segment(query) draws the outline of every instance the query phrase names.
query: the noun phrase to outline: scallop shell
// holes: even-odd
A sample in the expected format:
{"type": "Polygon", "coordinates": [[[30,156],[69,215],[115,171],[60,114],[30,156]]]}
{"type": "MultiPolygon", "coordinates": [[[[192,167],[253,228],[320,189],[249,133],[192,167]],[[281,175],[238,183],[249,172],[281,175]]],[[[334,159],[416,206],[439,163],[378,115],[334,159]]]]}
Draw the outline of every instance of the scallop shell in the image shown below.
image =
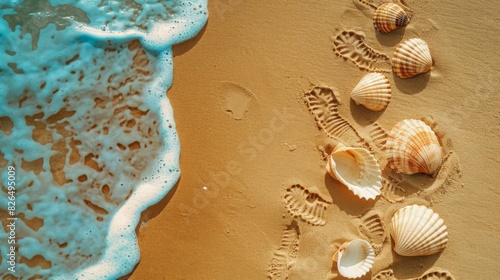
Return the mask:
{"type": "Polygon", "coordinates": [[[426,42],[419,38],[413,38],[405,41],[401,43],[397,46],[392,59],[392,67],[394,72],[401,78],[409,78],[417,75],[423,73],[428,72],[432,68],[433,64],[433,60],[431,56],[429,48],[426,42]]]}
{"type": "Polygon", "coordinates": [[[369,242],[361,239],[357,239],[352,241],[344,243],[333,256],[333,260],[337,262],[337,266],[339,273],[343,276],[347,278],[356,278],[361,277],[366,274],[370,271],[373,265],[375,257],[375,254],[373,249],[369,242]]]}
{"type": "Polygon", "coordinates": [[[442,149],[435,133],[427,124],[420,120],[412,119],[406,119],[396,124],[389,133],[386,143],[386,150],[389,166],[398,173],[408,174],[423,173],[430,174],[434,174],[441,164],[442,160],[442,149]]]}
{"type": "Polygon", "coordinates": [[[392,218],[391,235],[395,242],[394,251],[401,256],[425,256],[435,254],[444,250],[448,241],[448,235],[447,228],[444,223],[437,213],[425,206],[414,205],[410,205],[398,210],[392,218]]]}
{"type": "Polygon", "coordinates": [[[381,192],[380,190],[382,186],[381,182],[382,180],[380,167],[375,158],[369,151],[363,148],[359,148],[347,147],[342,144],[338,144],[327,159],[326,169],[329,174],[345,185],[356,195],[361,198],[367,199],[373,199],[378,196],[381,192]]]}
{"type": "Polygon", "coordinates": [[[351,97],[357,105],[361,104],[367,108],[374,111],[379,111],[385,109],[388,105],[390,101],[391,97],[391,86],[389,81],[383,74],[379,73],[369,73],[363,77],[351,93],[351,97]]]}
{"type": "Polygon", "coordinates": [[[375,29],[382,33],[387,33],[407,25],[409,22],[409,18],[408,14],[404,11],[402,7],[394,3],[386,3],[379,6],[375,12],[373,17],[373,21],[375,29]]]}

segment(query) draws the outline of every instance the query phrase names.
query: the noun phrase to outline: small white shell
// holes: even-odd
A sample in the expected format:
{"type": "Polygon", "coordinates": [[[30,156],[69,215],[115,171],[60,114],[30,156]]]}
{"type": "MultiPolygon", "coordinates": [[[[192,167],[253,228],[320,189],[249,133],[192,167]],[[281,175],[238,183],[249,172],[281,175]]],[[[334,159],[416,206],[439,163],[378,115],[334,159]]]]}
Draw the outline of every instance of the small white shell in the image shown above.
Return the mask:
{"type": "Polygon", "coordinates": [[[409,23],[409,19],[408,15],[401,6],[394,3],[386,3],[379,6],[375,12],[373,17],[373,21],[375,29],[382,33],[387,33],[404,26],[409,23]]]}
{"type": "Polygon", "coordinates": [[[393,127],[388,136],[386,144],[386,151],[389,164],[392,169],[399,173],[408,174],[423,173],[430,174],[434,174],[441,164],[442,160],[442,149],[435,133],[427,124],[420,120],[412,119],[408,119],[399,122],[393,127]]]}
{"type": "Polygon", "coordinates": [[[423,73],[427,72],[432,69],[433,64],[433,60],[430,53],[429,47],[426,42],[422,39],[418,38],[411,38],[401,43],[397,46],[392,59],[392,67],[394,72],[401,78],[409,78],[417,75],[423,73]]]}
{"type": "Polygon", "coordinates": [[[375,254],[373,249],[369,242],[361,239],[357,239],[352,241],[344,243],[333,256],[333,260],[337,263],[337,267],[340,274],[345,277],[350,279],[354,278],[358,278],[363,276],[370,271],[373,265],[375,257],[375,254]]]}
{"type": "Polygon", "coordinates": [[[383,74],[379,73],[369,73],[363,77],[357,85],[351,92],[351,97],[357,105],[361,104],[367,108],[374,111],[379,111],[385,109],[388,105],[390,101],[391,97],[391,86],[389,81],[383,74]]]}
{"type": "Polygon", "coordinates": [[[329,174],[345,185],[356,195],[361,198],[368,199],[373,199],[381,193],[382,181],[380,167],[375,158],[369,151],[363,148],[346,147],[344,144],[338,144],[327,159],[326,169],[329,174]]]}
{"type": "Polygon", "coordinates": [[[435,254],[444,250],[447,244],[448,238],[447,228],[442,218],[432,210],[425,206],[413,205],[409,205],[398,210],[392,218],[391,233],[395,243],[394,250],[397,254],[404,256],[425,256],[435,254]]]}

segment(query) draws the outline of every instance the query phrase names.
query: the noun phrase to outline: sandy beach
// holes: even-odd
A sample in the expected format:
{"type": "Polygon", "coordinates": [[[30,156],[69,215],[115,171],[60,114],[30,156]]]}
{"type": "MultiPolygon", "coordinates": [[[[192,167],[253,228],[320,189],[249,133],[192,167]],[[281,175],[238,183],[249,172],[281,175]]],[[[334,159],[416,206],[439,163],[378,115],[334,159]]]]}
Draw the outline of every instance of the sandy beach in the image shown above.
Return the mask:
{"type": "MultiPolygon", "coordinates": [[[[264,2],[218,0],[209,2],[209,22],[195,38],[174,47],[174,83],[168,94],[172,104],[181,145],[181,177],[174,189],[161,202],[145,211],[137,228],[142,260],[128,279],[342,279],[331,256],[344,241],[360,238],[372,241],[378,248],[373,268],[363,279],[495,279],[500,273],[499,211],[500,151],[499,75],[500,7],[492,1],[404,1],[414,14],[408,26],[385,35],[374,30],[372,20],[373,8],[357,0],[327,1],[278,1],[264,2]],[[402,119],[424,119],[432,125],[442,144],[445,157],[442,167],[434,177],[420,174],[394,176],[375,200],[360,199],[326,173],[324,154],[335,142],[315,119],[304,99],[318,86],[333,93],[339,102],[339,113],[358,133],[363,141],[372,142],[377,133],[387,132],[402,119]],[[336,55],[332,44],[344,30],[372,50],[392,57],[396,45],[405,39],[417,37],[427,41],[435,63],[431,72],[403,80],[391,72],[386,74],[392,85],[392,100],[385,110],[374,112],[355,104],[350,98],[350,92],[367,72],[351,61],[336,55]],[[445,220],[449,235],[448,247],[441,253],[424,257],[402,257],[393,252],[389,228],[391,218],[398,209],[411,204],[427,205],[445,220]],[[311,202],[325,210],[313,221],[290,215],[285,196],[300,192],[316,194],[311,202]],[[376,220],[385,230],[376,238],[366,233],[367,225],[376,220]]],[[[390,70],[390,65],[362,56],[368,52],[353,44],[350,56],[360,64],[390,70]]],[[[353,145],[356,139],[347,137],[344,144],[353,145]]],[[[380,163],[384,162],[380,148],[376,156],[380,163]]]]}

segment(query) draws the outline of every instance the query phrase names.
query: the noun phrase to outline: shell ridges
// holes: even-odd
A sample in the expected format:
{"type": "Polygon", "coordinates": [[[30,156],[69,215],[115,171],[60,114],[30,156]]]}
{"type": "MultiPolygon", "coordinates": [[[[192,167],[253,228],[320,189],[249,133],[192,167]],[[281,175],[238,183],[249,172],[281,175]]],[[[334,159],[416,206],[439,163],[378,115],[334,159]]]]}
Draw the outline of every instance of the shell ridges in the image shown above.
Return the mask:
{"type": "Polygon", "coordinates": [[[441,164],[442,160],[442,148],[436,135],[432,129],[423,121],[414,119],[406,119],[396,124],[389,133],[386,143],[386,151],[389,164],[392,169],[399,173],[408,174],[422,173],[433,174],[437,171],[441,164]]]}
{"type": "Polygon", "coordinates": [[[401,43],[397,46],[392,59],[392,67],[394,72],[401,78],[408,78],[430,71],[433,65],[433,60],[431,56],[428,44],[423,39],[417,38],[411,38],[401,43]]]}
{"type": "Polygon", "coordinates": [[[398,210],[394,215],[392,219],[391,232],[394,242],[394,251],[400,255],[405,256],[423,256],[435,254],[444,250],[448,241],[448,235],[447,228],[442,219],[432,209],[419,205],[409,205],[398,210]]]}
{"type": "Polygon", "coordinates": [[[379,6],[375,12],[373,18],[373,22],[375,29],[382,33],[388,33],[392,31],[407,25],[409,22],[409,17],[405,10],[397,4],[393,3],[386,3],[379,6]]]}
{"type": "Polygon", "coordinates": [[[379,111],[385,109],[388,105],[391,99],[391,86],[389,81],[385,75],[376,72],[374,73],[370,73],[364,76],[352,91],[351,93],[351,97],[357,105],[361,104],[367,108],[374,111],[379,111]]]}

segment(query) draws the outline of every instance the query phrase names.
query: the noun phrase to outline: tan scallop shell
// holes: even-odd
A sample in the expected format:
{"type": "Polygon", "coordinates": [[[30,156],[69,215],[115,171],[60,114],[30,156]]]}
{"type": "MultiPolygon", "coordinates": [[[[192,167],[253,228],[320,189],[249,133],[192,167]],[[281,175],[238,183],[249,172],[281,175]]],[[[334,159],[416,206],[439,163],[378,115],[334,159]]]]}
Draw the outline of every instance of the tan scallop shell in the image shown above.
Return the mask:
{"type": "Polygon", "coordinates": [[[442,149],[435,133],[427,124],[420,120],[412,119],[406,119],[396,124],[389,133],[386,143],[386,151],[389,164],[392,169],[399,173],[410,174],[421,173],[434,174],[441,164],[442,158],[442,149]]]}
{"type": "Polygon", "coordinates": [[[425,206],[413,205],[409,205],[398,210],[392,218],[391,235],[395,242],[394,251],[401,256],[425,256],[435,254],[444,250],[448,241],[448,235],[447,228],[442,218],[432,210],[425,206]]]}
{"type": "Polygon", "coordinates": [[[374,111],[379,111],[385,109],[388,105],[390,101],[391,97],[391,86],[389,81],[383,74],[379,73],[369,73],[363,77],[351,93],[351,97],[357,105],[361,104],[367,108],[374,111]]]}
{"type": "Polygon", "coordinates": [[[343,276],[347,278],[358,278],[363,276],[368,273],[371,269],[373,265],[375,257],[375,254],[373,249],[369,242],[361,239],[357,239],[352,241],[344,243],[333,256],[333,261],[337,262],[337,266],[339,273],[343,276]]]}
{"type": "Polygon", "coordinates": [[[346,147],[344,144],[338,144],[327,159],[326,169],[328,173],[346,186],[356,195],[361,198],[368,199],[373,199],[381,193],[382,181],[380,167],[375,158],[369,151],[363,148],[346,147]]]}
{"type": "Polygon", "coordinates": [[[404,11],[402,7],[394,3],[386,3],[379,6],[375,12],[373,17],[373,21],[375,29],[382,33],[387,33],[407,25],[409,22],[409,18],[408,14],[404,11]]]}
{"type": "Polygon", "coordinates": [[[426,42],[419,38],[411,38],[401,43],[397,46],[392,59],[392,67],[394,72],[401,78],[409,78],[417,75],[423,73],[428,72],[432,68],[433,64],[433,60],[431,56],[429,48],[426,42]]]}

